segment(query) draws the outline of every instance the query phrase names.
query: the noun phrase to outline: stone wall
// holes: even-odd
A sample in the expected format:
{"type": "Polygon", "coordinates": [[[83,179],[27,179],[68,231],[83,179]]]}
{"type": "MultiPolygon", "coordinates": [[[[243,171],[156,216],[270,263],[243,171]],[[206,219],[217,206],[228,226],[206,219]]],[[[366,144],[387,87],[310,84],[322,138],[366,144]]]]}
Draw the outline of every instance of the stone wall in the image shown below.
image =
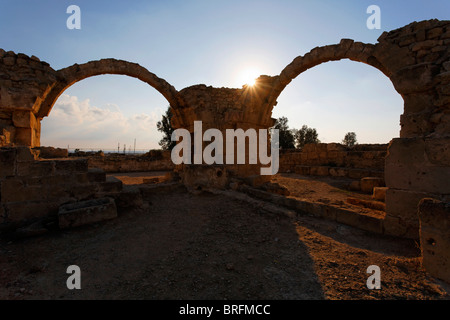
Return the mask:
{"type": "Polygon", "coordinates": [[[11,51],[6,52],[0,48],[0,146],[11,146],[15,145],[34,146],[40,146],[40,119],[36,117],[37,109],[34,104],[51,89],[53,83],[57,81],[56,72],[50,67],[48,63],[41,61],[35,56],[30,57],[21,53],[17,54],[11,51]]]}
{"type": "Polygon", "coordinates": [[[132,155],[110,154],[91,156],[87,157],[89,168],[99,168],[108,173],[129,172],[163,171],[173,170],[175,167],[170,157],[170,151],[165,151],[160,153],[160,157],[152,157],[140,155],[132,155]]]}
{"type": "Polygon", "coordinates": [[[303,175],[334,176],[348,177],[355,179],[360,179],[364,177],[377,177],[384,178],[384,173],[385,157],[387,153],[387,144],[366,145],[362,144],[349,148],[337,143],[331,143],[329,144],[322,143],[318,144],[309,144],[304,146],[302,150],[297,150],[293,149],[280,151],[280,172],[295,172],[303,175]]]}
{"type": "Polygon", "coordinates": [[[391,220],[389,232],[394,235],[405,235],[409,237],[418,238],[419,223],[417,208],[419,201],[423,198],[432,198],[446,201],[450,201],[450,137],[431,138],[398,138],[392,140],[386,160],[385,176],[386,184],[389,188],[386,193],[386,200],[389,204],[386,208],[386,220],[391,220]]]}
{"type": "Polygon", "coordinates": [[[446,281],[450,284],[450,203],[438,201],[433,199],[422,199],[419,205],[420,231],[420,241],[423,260],[422,264],[431,275],[446,281]]]}
{"type": "Polygon", "coordinates": [[[96,169],[89,169],[87,159],[57,159],[45,160],[39,159],[37,152],[28,147],[5,148],[0,148],[0,231],[11,229],[33,220],[49,216],[56,216],[60,205],[94,198],[103,193],[118,191],[122,190],[122,183],[116,179],[107,179],[104,171],[96,169]]]}

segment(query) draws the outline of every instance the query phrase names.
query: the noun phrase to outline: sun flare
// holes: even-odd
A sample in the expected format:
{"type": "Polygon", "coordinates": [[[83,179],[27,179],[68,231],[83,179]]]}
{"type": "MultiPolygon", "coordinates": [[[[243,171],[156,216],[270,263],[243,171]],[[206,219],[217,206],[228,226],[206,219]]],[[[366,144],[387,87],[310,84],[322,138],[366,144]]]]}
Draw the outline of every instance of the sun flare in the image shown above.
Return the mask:
{"type": "Polygon", "coordinates": [[[247,68],[249,69],[244,69],[241,73],[240,79],[241,77],[241,83],[244,85],[250,86],[250,87],[255,85],[256,81],[256,80],[260,74],[259,70],[255,69],[253,69],[247,68]]]}

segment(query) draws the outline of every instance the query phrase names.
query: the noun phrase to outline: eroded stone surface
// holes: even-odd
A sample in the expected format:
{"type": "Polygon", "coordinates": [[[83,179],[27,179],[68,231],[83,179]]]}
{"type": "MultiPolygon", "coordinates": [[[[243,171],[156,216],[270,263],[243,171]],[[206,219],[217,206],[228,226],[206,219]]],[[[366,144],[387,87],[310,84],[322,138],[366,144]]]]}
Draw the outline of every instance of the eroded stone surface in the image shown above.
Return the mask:
{"type": "Polygon", "coordinates": [[[58,212],[58,216],[59,228],[64,229],[89,224],[115,218],[117,217],[117,210],[114,199],[110,198],[100,198],[102,199],[89,200],[61,206],[58,212]]]}
{"type": "Polygon", "coordinates": [[[434,276],[450,283],[450,224],[450,204],[432,199],[426,198],[421,201],[419,206],[420,226],[420,238],[422,254],[423,259],[422,263],[428,272],[434,276]]]}

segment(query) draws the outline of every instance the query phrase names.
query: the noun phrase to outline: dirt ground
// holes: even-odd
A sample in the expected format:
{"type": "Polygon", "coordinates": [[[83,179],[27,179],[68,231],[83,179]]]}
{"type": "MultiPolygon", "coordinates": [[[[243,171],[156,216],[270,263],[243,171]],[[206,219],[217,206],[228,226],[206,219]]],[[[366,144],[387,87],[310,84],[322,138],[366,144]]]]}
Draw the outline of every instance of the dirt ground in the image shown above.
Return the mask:
{"type": "MultiPolygon", "coordinates": [[[[148,209],[120,212],[118,219],[63,231],[56,231],[36,237],[12,241],[8,239],[0,239],[0,299],[224,299],[280,299],[284,300],[299,299],[450,299],[450,286],[431,277],[421,268],[419,246],[414,241],[373,234],[333,222],[308,216],[290,217],[230,196],[205,192],[198,195],[178,191],[152,196],[148,209]],[[66,270],[69,265],[78,265],[81,270],[81,290],[68,290],[66,286],[67,275],[66,270]],[[378,265],[381,270],[381,290],[369,290],[366,285],[369,265],[378,265]]],[[[278,175],[273,180],[297,190],[302,197],[306,195],[327,201],[344,201],[348,194],[342,189],[332,192],[334,182],[315,181],[309,178],[278,175]]],[[[143,174],[116,174],[126,184],[142,184],[143,174]]],[[[163,176],[163,173],[152,173],[145,176],[163,176]]]]}

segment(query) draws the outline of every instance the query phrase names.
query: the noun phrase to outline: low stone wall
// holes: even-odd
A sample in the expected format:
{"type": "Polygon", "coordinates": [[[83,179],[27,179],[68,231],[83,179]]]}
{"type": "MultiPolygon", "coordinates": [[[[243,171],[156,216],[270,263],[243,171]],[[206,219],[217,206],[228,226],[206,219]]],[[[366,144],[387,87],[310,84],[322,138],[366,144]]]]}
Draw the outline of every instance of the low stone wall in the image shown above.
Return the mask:
{"type": "Polygon", "coordinates": [[[108,173],[129,172],[163,171],[173,170],[175,166],[170,157],[170,151],[161,151],[153,154],[139,155],[111,154],[86,156],[89,168],[99,168],[108,173]]]}
{"type": "Polygon", "coordinates": [[[162,171],[168,171],[172,170],[176,167],[171,160],[171,152],[163,150],[150,150],[148,153],[140,155],[135,155],[115,153],[109,153],[105,154],[101,151],[97,152],[84,152],[80,151],[73,153],[68,153],[67,149],[62,149],[50,147],[37,147],[32,150],[39,153],[39,157],[43,159],[72,158],[87,159],[88,167],[101,169],[108,173],[131,172],[162,171]]]}
{"type": "Polygon", "coordinates": [[[40,159],[37,151],[27,147],[19,147],[15,148],[0,148],[0,232],[16,228],[31,221],[52,215],[56,216],[61,205],[94,198],[104,193],[121,191],[122,187],[121,181],[116,179],[107,179],[105,172],[98,169],[88,169],[88,159],[40,159]]]}
{"type": "Polygon", "coordinates": [[[384,178],[384,169],[385,159],[387,152],[387,144],[365,144],[357,145],[351,148],[337,143],[331,143],[329,144],[322,143],[318,144],[309,144],[304,146],[302,150],[290,149],[280,151],[280,167],[279,172],[293,172],[305,175],[332,176],[337,176],[348,177],[358,179],[369,176],[384,178]]]}

